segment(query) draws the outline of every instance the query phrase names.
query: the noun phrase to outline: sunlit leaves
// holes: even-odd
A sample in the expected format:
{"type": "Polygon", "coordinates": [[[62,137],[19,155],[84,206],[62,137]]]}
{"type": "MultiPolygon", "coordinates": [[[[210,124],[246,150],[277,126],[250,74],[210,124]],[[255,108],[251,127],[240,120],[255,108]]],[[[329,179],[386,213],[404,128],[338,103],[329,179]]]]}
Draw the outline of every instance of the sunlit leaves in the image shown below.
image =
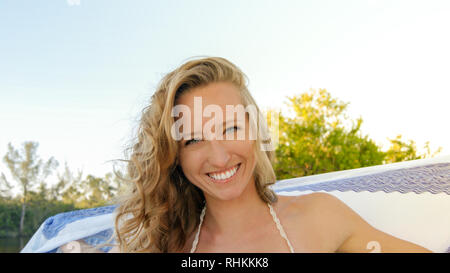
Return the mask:
{"type": "Polygon", "coordinates": [[[283,179],[323,173],[383,164],[434,156],[441,150],[431,153],[428,143],[426,146],[427,153],[422,155],[418,154],[414,141],[404,142],[398,137],[392,140],[390,149],[386,153],[371,139],[361,132],[362,118],[350,119],[346,114],[347,104],[333,97],[326,89],[310,89],[309,91],[293,97],[289,97],[286,111],[280,115],[279,126],[279,143],[276,149],[276,157],[274,168],[278,179],[283,179]]]}

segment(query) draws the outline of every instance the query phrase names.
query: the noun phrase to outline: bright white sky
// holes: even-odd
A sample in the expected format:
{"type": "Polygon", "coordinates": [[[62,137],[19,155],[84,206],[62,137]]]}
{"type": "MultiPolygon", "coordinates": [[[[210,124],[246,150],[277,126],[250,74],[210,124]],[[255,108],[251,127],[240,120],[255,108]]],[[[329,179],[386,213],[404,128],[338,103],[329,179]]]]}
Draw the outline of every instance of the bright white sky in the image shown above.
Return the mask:
{"type": "MultiPolygon", "coordinates": [[[[326,88],[333,96],[350,104],[348,113],[352,118],[363,117],[362,132],[383,145],[398,134],[417,142],[420,149],[428,139],[433,150],[440,146],[444,148],[442,155],[450,153],[450,131],[447,120],[450,115],[450,49],[450,1],[401,1],[395,0],[315,1],[211,1],[207,0],[177,1],[127,1],[81,0],[77,6],[66,0],[44,1],[2,0],[0,6],[0,156],[6,155],[8,141],[18,149],[24,141],[40,142],[38,152],[43,159],[53,156],[63,165],[65,160],[73,170],[83,169],[85,174],[102,176],[113,168],[106,161],[123,157],[123,149],[131,137],[140,111],[147,103],[161,77],[191,57],[201,55],[225,57],[240,67],[250,79],[250,90],[261,107],[282,107],[287,97],[306,91],[310,88],[326,88]]],[[[10,175],[5,163],[0,162],[0,172],[10,175]]]]}

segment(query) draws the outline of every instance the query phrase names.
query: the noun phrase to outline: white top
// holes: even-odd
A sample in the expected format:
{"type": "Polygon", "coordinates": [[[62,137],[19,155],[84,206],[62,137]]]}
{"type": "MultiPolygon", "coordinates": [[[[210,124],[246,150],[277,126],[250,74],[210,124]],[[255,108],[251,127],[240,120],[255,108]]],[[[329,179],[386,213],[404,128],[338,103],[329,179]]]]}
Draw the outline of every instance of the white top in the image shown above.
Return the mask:
{"type": "MultiPolygon", "coordinates": [[[[285,239],[287,243],[291,253],[294,253],[294,250],[277,216],[271,204],[267,203],[271,214],[275,223],[276,223],[277,228],[279,231],[281,236],[285,239]]],[[[204,217],[206,210],[206,205],[205,205],[201,213],[200,218],[200,223],[194,240],[192,246],[190,253],[194,253],[196,249],[198,243],[199,237],[200,232],[204,217]]]]}

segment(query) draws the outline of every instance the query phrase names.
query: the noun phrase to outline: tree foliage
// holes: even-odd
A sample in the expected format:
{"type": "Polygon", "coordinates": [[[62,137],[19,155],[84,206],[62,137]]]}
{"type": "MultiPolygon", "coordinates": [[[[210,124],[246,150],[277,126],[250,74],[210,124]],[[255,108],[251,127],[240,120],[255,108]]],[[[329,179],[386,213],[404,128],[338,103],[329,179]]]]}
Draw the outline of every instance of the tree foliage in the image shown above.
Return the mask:
{"type": "Polygon", "coordinates": [[[288,97],[288,113],[279,113],[279,136],[274,167],[278,179],[284,179],[336,171],[351,169],[415,159],[423,158],[436,155],[439,151],[431,153],[428,146],[428,154],[419,155],[413,141],[406,143],[397,138],[391,141],[391,147],[385,152],[367,135],[363,135],[360,129],[363,121],[361,117],[354,120],[350,119],[346,114],[348,104],[332,97],[326,89],[310,89],[309,91],[293,97],[288,97]]]}
{"type": "Polygon", "coordinates": [[[385,159],[384,163],[391,163],[412,160],[428,158],[433,157],[440,153],[443,147],[439,147],[436,151],[432,152],[428,141],[425,143],[424,148],[425,151],[422,153],[418,152],[415,141],[412,140],[406,141],[402,139],[402,135],[398,135],[393,139],[388,139],[390,142],[390,146],[386,153],[385,159]]]}
{"type": "MultiPolygon", "coordinates": [[[[38,185],[44,183],[44,181],[58,165],[58,162],[52,157],[45,162],[41,159],[39,157],[37,153],[37,149],[39,145],[37,142],[25,142],[22,149],[20,151],[15,149],[9,142],[8,147],[8,151],[3,159],[10,171],[12,177],[16,182],[20,189],[21,199],[21,207],[22,205],[20,221],[19,232],[21,235],[23,232],[27,204],[30,198],[30,196],[35,190],[38,185]]],[[[2,181],[9,190],[13,185],[9,182],[8,182],[4,174],[2,172],[2,181]]]]}
{"type": "MultiPolygon", "coordinates": [[[[25,236],[33,234],[39,227],[45,219],[58,213],[79,209],[98,207],[115,203],[119,192],[125,190],[121,179],[112,173],[108,173],[103,177],[96,177],[90,174],[83,178],[82,170],[75,173],[69,169],[67,162],[62,173],[57,173],[57,183],[53,185],[44,180],[58,164],[53,158],[45,162],[39,158],[36,151],[38,144],[34,142],[25,142],[22,153],[16,150],[11,144],[7,145],[9,149],[4,161],[8,164],[16,183],[9,182],[3,172],[0,178],[2,193],[0,197],[0,236],[25,236]],[[22,189],[21,193],[14,197],[10,191],[14,188],[22,189]]],[[[119,170],[117,174],[122,177],[123,173],[119,170]]]]}

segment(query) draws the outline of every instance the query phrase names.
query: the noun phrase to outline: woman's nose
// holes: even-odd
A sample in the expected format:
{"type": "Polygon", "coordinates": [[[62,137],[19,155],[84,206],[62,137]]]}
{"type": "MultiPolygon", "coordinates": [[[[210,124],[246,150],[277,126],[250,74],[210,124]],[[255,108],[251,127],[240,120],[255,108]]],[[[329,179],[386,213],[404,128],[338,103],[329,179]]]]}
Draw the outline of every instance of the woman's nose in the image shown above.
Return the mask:
{"type": "Polygon", "coordinates": [[[209,140],[209,148],[207,152],[208,152],[208,162],[213,166],[218,168],[222,168],[227,167],[227,165],[231,157],[224,143],[224,141],[218,140],[209,140]]]}

